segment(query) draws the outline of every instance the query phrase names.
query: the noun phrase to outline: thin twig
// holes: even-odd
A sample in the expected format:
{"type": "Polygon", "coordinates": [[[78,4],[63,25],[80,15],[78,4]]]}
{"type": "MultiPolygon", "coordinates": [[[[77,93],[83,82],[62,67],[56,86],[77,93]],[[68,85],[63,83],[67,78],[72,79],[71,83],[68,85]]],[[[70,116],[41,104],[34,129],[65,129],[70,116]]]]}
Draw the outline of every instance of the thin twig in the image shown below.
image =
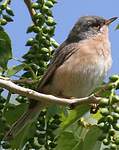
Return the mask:
{"type": "Polygon", "coordinates": [[[11,92],[11,93],[20,94],[20,95],[28,97],[28,98],[40,101],[47,103],[53,103],[63,105],[71,105],[69,106],[76,105],[74,106],[84,104],[94,103],[98,103],[101,98],[100,97],[96,97],[93,95],[92,95],[88,97],[73,99],[69,99],[56,97],[52,95],[48,95],[36,92],[36,91],[26,88],[19,86],[7,79],[3,79],[3,77],[1,78],[0,76],[0,87],[4,88],[11,92]]]}

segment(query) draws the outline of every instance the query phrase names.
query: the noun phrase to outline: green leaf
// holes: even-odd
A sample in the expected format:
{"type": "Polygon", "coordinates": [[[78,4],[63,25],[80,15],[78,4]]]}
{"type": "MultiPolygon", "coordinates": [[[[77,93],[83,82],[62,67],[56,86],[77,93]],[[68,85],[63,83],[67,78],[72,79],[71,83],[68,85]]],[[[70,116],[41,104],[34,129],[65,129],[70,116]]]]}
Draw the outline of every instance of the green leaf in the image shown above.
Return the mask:
{"type": "Polygon", "coordinates": [[[5,69],[7,68],[7,66],[8,60],[12,58],[12,54],[11,41],[8,35],[4,30],[0,28],[0,66],[5,69]]]}
{"type": "Polygon", "coordinates": [[[83,143],[83,150],[100,150],[101,144],[101,142],[97,139],[102,135],[102,131],[98,128],[100,127],[94,126],[92,126],[86,135],[84,140],[83,143]]]}
{"type": "MultiPolygon", "coordinates": [[[[33,137],[34,134],[36,130],[36,127],[34,123],[29,123],[14,139],[10,141],[11,148],[14,149],[22,149],[22,148],[25,143],[29,138],[33,137]]],[[[24,103],[26,104],[22,104],[15,106],[13,103],[13,107],[11,107],[4,113],[5,119],[6,117],[7,123],[9,123],[11,125],[24,113],[27,108],[28,104],[24,103]]]]}
{"type": "MultiPolygon", "coordinates": [[[[21,104],[16,106],[15,104],[10,104],[10,103],[7,105],[7,109],[4,110],[3,115],[3,116],[0,120],[0,133],[6,132],[5,129],[6,131],[6,127],[10,126],[23,114],[27,107],[27,104],[21,104]]],[[[16,141],[16,138],[15,139],[16,141]]]]}
{"type": "Polygon", "coordinates": [[[0,134],[1,136],[1,132],[2,134],[5,130],[6,119],[3,117],[1,118],[0,119],[0,134]]]}
{"type": "Polygon", "coordinates": [[[36,130],[36,126],[35,123],[29,123],[16,137],[16,138],[11,141],[10,144],[12,149],[22,149],[24,145],[28,140],[29,139],[33,137],[37,129],[36,130]]]}
{"type": "Polygon", "coordinates": [[[9,77],[14,75],[18,72],[24,69],[26,66],[25,64],[20,64],[20,65],[9,68],[8,67],[7,74],[8,78],[9,77]]]}
{"type": "Polygon", "coordinates": [[[82,105],[75,108],[75,109],[70,111],[68,116],[62,116],[62,120],[61,127],[60,126],[61,130],[63,130],[73,123],[74,122],[81,117],[86,113],[87,113],[88,109],[89,111],[89,106],[85,105],[82,105]]]}
{"type": "Polygon", "coordinates": [[[2,74],[4,70],[4,69],[0,67],[0,76],[2,76],[2,74]]]}
{"type": "Polygon", "coordinates": [[[75,138],[73,134],[74,133],[68,132],[64,131],[66,132],[63,132],[63,133],[59,139],[58,144],[56,148],[56,150],[73,150],[74,146],[75,148],[75,150],[79,150],[77,149],[76,148],[76,144],[78,147],[77,142],[78,139],[75,138]]]}
{"type": "Polygon", "coordinates": [[[57,147],[56,145],[56,150],[83,150],[83,140],[89,129],[87,128],[85,128],[81,126],[80,127],[78,123],[75,123],[69,126],[69,127],[65,129],[66,130],[62,132],[58,138],[57,147]]]}
{"type": "Polygon", "coordinates": [[[83,127],[78,124],[78,122],[75,122],[75,123],[71,125],[62,132],[58,138],[58,140],[57,145],[55,150],[100,150],[101,144],[101,142],[97,139],[103,134],[102,132],[97,126],[93,125],[90,127],[83,127]]]}
{"type": "Polygon", "coordinates": [[[25,111],[27,107],[28,104],[24,103],[26,104],[15,105],[13,104],[9,104],[8,108],[6,112],[4,112],[4,115],[8,123],[11,124],[17,120],[25,111]]]}
{"type": "Polygon", "coordinates": [[[63,108],[59,106],[54,104],[55,105],[50,105],[47,110],[46,117],[47,120],[49,120],[49,119],[57,114],[61,113],[63,108]]]}

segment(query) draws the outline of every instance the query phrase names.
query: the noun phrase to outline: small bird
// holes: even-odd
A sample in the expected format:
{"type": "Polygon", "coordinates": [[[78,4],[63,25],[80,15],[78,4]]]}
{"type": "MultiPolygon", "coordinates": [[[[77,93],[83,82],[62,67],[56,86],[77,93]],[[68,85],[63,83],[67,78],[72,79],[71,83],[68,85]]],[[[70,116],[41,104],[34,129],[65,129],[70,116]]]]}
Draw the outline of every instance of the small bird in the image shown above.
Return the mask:
{"type": "MultiPolygon", "coordinates": [[[[110,68],[112,63],[111,52],[111,48],[109,38],[108,27],[111,23],[117,19],[117,16],[110,19],[104,19],[103,17],[95,16],[83,16],[78,20],[70,32],[67,38],[59,47],[55,52],[54,58],[52,60],[46,72],[40,82],[37,88],[37,91],[46,94],[50,94],[58,97],[67,98],[73,98],[71,97],[80,98],[85,97],[91,94],[95,88],[101,84],[105,76],[110,68]]],[[[36,119],[44,105],[48,105],[47,104],[33,100],[30,100],[30,103],[27,112],[25,112],[21,118],[16,121],[5,136],[5,140],[6,139],[14,138],[21,130],[27,124],[31,122],[36,119]]]]}

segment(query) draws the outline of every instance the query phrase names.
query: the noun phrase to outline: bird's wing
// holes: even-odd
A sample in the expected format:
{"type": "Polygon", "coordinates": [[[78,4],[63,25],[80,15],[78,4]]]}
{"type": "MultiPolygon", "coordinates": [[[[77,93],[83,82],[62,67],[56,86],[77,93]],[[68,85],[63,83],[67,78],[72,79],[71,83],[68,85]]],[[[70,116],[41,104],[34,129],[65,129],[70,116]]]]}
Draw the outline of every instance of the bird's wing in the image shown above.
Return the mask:
{"type": "Polygon", "coordinates": [[[37,86],[37,91],[42,91],[42,87],[48,83],[49,80],[50,82],[51,78],[58,67],[64,63],[64,61],[65,61],[76,51],[76,47],[75,46],[71,44],[67,44],[65,41],[56,51],[53,59],[47,70],[40,81],[38,87],[37,86]]]}
{"type": "MultiPolygon", "coordinates": [[[[42,87],[46,84],[47,84],[49,80],[50,80],[54,73],[57,68],[66,60],[73,54],[76,50],[75,46],[72,45],[72,47],[69,43],[69,45],[65,45],[65,43],[63,43],[58,49],[55,54],[54,58],[48,68],[48,69],[41,80],[37,89],[37,91],[41,92],[42,91],[42,87]]],[[[30,102],[27,112],[26,112],[13,124],[11,128],[7,133],[4,138],[7,139],[12,138],[10,137],[15,137],[23,128],[24,126],[25,128],[26,124],[31,121],[31,123],[33,119],[34,120],[39,113],[42,107],[41,102],[39,102],[31,99],[29,100],[30,102]]]]}

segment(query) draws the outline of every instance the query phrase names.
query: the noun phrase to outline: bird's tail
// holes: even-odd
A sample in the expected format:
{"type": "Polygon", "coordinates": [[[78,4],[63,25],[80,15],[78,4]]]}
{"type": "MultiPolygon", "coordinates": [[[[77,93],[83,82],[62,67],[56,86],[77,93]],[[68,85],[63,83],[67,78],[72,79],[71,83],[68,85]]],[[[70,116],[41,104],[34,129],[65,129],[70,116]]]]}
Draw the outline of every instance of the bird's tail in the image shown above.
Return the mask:
{"type": "Polygon", "coordinates": [[[41,105],[37,104],[38,105],[33,108],[28,109],[30,108],[28,108],[27,112],[26,112],[14,123],[10,129],[6,134],[4,138],[4,140],[10,140],[14,138],[26,125],[33,122],[38,116],[40,112],[43,107],[43,105],[39,104],[41,105]]]}

